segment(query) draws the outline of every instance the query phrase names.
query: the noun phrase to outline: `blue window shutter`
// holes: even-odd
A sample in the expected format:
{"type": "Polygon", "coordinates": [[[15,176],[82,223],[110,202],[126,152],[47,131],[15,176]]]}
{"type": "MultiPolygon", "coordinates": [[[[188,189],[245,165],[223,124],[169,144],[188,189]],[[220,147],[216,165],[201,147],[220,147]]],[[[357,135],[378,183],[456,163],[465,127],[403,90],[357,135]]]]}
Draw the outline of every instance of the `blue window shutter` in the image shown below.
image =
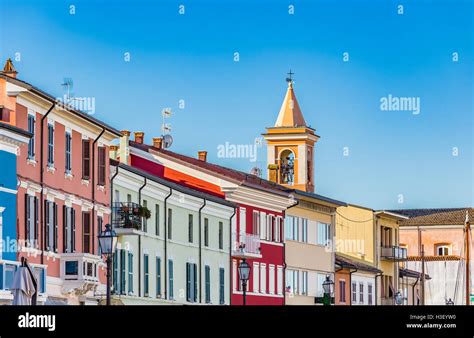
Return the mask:
{"type": "Polygon", "coordinates": [[[193,283],[194,290],[193,288],[194,293],[193,294],[193,298],[194,302],[197,302],[197,269],[197,265],[195,264],[193,264],[193,283]]]}
{"type": "Polygon", "coordinates": [[[188,302],[191,301],[191,287],[190,283],[191,283],[190,263],[186,263],[186,299],[188,302]]]}
{"type": "Polygon", "coordinates": [[[220,304],[224,304],[225,302],[224,291],[225,293],[224,285],[224,281],[225,273],[224,268],[220,268],[219,273],[219,283],[220,297],[219,295],[220,304]]]}

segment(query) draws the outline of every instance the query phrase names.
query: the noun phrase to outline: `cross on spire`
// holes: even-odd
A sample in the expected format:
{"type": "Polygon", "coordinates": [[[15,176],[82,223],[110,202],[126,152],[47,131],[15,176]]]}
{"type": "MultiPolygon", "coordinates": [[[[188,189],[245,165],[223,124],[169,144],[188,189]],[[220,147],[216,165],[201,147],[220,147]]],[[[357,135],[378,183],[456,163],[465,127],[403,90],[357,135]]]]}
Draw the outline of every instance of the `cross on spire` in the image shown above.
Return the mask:
{"type": "Polygon", "coordinates": [[[289,72],[290,73],[286,73],[290,76],[286,78],[286,81],[290,83],[293,82],[292,74],[293,76],[294,74],[291,70],[291,68],[289,72]]]}

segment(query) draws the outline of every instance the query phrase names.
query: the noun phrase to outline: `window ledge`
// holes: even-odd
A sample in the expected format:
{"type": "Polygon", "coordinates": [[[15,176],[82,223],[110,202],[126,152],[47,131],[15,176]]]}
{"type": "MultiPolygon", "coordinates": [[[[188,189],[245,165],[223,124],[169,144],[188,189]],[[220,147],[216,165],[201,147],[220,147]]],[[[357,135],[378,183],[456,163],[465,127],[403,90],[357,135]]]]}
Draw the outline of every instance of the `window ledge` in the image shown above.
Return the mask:
{"type": "Polygon", "coordinates": [[[106,191],[105,190],[105,185],[97,185],[97,189],[102,192],[106,191]]]}
{"type": "Polygon", "coordinates": [[[90,182],[89,179],[81,179],[81,184],[87,186],[88,186],[90,182]]]}
{"type": "Polygon", "coordinates": [[[46,167],[47,172],[52,173],[54,174],[56,170],[53,165],[47,165],[47,169],[46,167]]]}
{"type": "Polygon", "coordinates": [[[71,172],[67,173],[69,172],[65,172],[65,179],[71,180],[75,177],[74,176],[71,172]]]}
{"type": "Polygon", "coordinates": [[[37,163],[37,161],[33,158],[28,158],[27,160],[27,164],[30,165],[34,166],[35,167],[37,163]]]}

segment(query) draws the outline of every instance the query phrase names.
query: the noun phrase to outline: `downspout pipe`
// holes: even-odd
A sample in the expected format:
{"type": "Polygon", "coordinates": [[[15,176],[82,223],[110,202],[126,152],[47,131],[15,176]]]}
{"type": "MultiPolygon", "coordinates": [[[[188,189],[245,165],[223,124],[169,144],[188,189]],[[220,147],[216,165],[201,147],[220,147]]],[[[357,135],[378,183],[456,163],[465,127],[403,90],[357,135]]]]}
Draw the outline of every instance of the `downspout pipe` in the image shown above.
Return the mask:
{"type": "Polygon", "coordinates": [[[232,238],[232,221],[236,214],[236,208],[234,208],[234,210],[232,214],[229,219],[229,230],[230,228],[229,235],[229,244],[230,242],[229,251],[229,284],[230,286],[229,291],[229,305],[233,304],[232,303],[232,299],[233,281],[233,266],[232,249],[233,245],[232,238]]]}
{"type": "Polygon", "coordinates": [[[93,142],[92,147],[92,197],[92,201],[93,205],[91,215],[92,218],[91,222],[92,230],[91,228],[92,244],[92,251],[94,254],[95,250],[95,212],[94,214],[95,206],[95,153],[95,145],[105,132],[105,128],[103,128],[101,132],[96,138],[93,142]]]}
{"type": "Polygon", "coordinates": [[[416,281],[415,282],[412,287],[412,305],[418,305],[416,304],[415,303],[415,288],[418,283],[420,279],[420,277],[417,277],[416,281]]]}
{"type": "Polygon", "coordinates": [[[354,271],[350,271],[349,274],[349,283],[351,292],[350,297],[350,305],[352,305],[352,274],[358,271],[358,267],[357,269],[356,267],[354,271]]]}
{"type": "MultiPolygon", "coordinates": [[[[284,298],[283,303],[283,305],[286,305],[286,273],[287,269],[286,258],[286,244],[284,240],[285,232],[284,224],[284,220],[286,216],[286,212],[284,210],[283,215],[283,223],[282,232],[280,235],[283,240],[282,239],[283,246],[283,294],[284,298]]],[[[291,208],[295,207],[299,205],[299,200],[296,200],[294,204],[288,207],[287,210],[291,208]]]]}
{"type": "MultiPolygon", "coordinates": [[[[138,292],[138,296],[141,297],[141,236],[142,236],[139,232],[138,237],[138,288],[139,288],[138,292]]],[[[142,190],[147,184],[147,179],[145,176],[143,185],[139,188],[138,193],[139,204],[141,207],[142,199],[142,190]]],[[[142,232],[143,230],[143,224],[141,224],[142,228],[142,232]]]]}
{"type": "MultiPolygon", "coordinates": [[[[378,305],[378,289],[377,284],[378,286],[377,279],[377,278],[382,276],[383,274],[383,272],[381,273],[376,274],[375,279],[375,305],[378,305]]],[[[381,297],[382,299],[382,294],[381,297]]]]}
{"type": "MultiPolygon", "coordinates": [[[[44,220],[44,190],[43,192],[44,186],[44,122],[47,117],[51,112],[56,105],[54,101],[52,105],[41,119],[40,126],[40,184],[41,188],[40,199],[40,219],[38,223],[41,225],[41,264],[44,264],[44,252],[46,248],[45,244],[46,240],[46,236],[44,220]]],[[[25,234],[26,239],[27,234],[25,234]]]]}
{"type": "MultiPolygon", "coordinates": [[[[114,174],[110,179],[110,193],[111,191],[110,199],[111,211],[110,224],[112,231],[114,227],[114,199],[113,201],[114,196],[113,183],[115,178],[119,173],[119,166],[117,166],[114,174]]],[[[112,261],[113,261],[113,253],[109,259],[112,261]]],[[[115,201],[117,203],[121,201],[115,201]]],[[[108,269],[108,273],[110,274],[110,272],[108,269]]],[[[117,290],[113,290],[114,292],[117,290]]],[[[109,267],[106,268],[109,269],[109,267]]],[[[110,281],[107,282],[110,283],[110,281]]]]}
{"type": "Polygon", "coordinates": [[[165,288],[164,293],[164,298],[168,300],[168,265],[167,240],[167,236],[168,238],[167,231],[168,226],[167,213],[167,202],[168,198],[172,195],[172,189],[170,188],[169,194],[165,197],[164,202],[164,269],[165,267],[164,276],[164,284],[165,288]]]}
{"type": "Polygon", "coordinates": [[[203,202],[205,203],[200,207],[198,212],[199,222],[198,221],[199,227],[199,237],[198,235],[199,241],[199,303],[203,302],[202,301],[202,211],[205,206],[206,206],[207,201],[204,197],[203,202]]]}

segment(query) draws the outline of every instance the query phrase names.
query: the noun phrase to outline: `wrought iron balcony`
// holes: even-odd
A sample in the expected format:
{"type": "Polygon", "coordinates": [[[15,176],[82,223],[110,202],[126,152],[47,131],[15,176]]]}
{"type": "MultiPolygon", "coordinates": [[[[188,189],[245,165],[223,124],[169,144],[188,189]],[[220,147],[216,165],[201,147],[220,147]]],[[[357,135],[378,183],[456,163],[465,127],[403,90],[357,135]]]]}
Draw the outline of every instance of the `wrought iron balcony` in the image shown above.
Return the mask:
{"type": "Polygon", "coordinates": [[[114,202],[112,208],[112,223],[114,230],[121,229],[129,229],[142,230],[143,223],[142,214],[142,208],[139,204],[131,202],[114,202]]]}
{"type": "Polygon", "coordinates": [[[232,255],[235,257],[240,257],[244,258],[249,257],[253,257],[257,258],[261,257],[260,239],[258,235],[250,234],[238,234],[234,232],[232,234],[232,255]]]}
{"type": "Polygon", "coordinates": [[[382,246],[381,251],[381,258],[386,260],[393,261],[402,261],[407,260],[407,249],[399,246],[393,245],[395,246],[382,246]]]}

